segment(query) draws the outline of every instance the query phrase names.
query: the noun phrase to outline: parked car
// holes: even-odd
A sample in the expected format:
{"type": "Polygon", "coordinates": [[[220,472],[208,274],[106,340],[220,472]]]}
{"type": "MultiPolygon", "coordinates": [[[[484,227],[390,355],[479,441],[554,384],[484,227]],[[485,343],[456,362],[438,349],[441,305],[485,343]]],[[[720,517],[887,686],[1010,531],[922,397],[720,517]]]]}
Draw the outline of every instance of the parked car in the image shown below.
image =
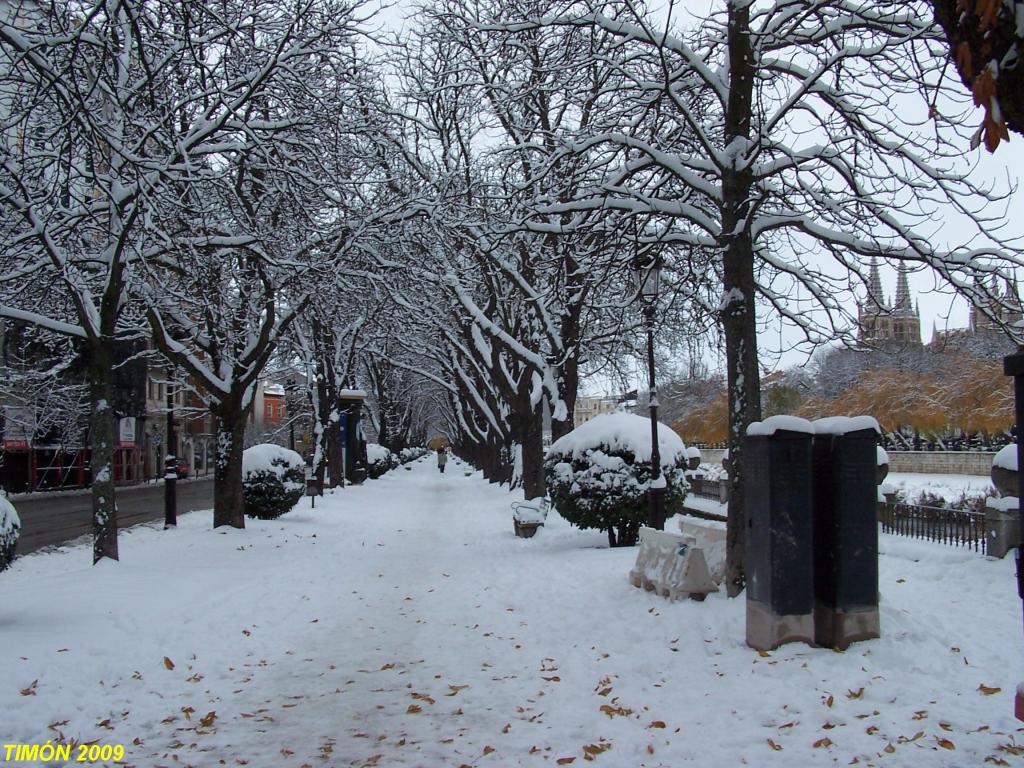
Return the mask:
{"type": "Polygon", "coordinates": [[[190,472],[190,468],[188,462],[184,460],[179,460],[177,464],[177,474],[178,478],[183,479],[188,479],[190,472]]]}

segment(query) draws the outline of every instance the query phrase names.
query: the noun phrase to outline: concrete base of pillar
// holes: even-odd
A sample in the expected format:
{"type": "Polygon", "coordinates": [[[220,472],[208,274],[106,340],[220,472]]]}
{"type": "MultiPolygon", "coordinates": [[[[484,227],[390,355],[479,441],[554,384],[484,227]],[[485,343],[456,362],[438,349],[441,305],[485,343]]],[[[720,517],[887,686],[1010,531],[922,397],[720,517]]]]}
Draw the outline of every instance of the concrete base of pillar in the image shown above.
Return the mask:
{"type": "Polygon", "coordinates": [[[746,634],[746,641],[749,646],[758,650],[772,650],[784,644],[792,642],[803,642],[814,645],[815,626],[813,614],[789,615],[777,615],[767,605],[747,599],[746,634]]]}
{"type": "Polygon", "coordinates": [[[818,603],[815,607],[815,644],[824,647],[844,650],[851,644],[858,641],[880,638],[880,621],[878,607],[849,611],[841,611],[818,603]]]}

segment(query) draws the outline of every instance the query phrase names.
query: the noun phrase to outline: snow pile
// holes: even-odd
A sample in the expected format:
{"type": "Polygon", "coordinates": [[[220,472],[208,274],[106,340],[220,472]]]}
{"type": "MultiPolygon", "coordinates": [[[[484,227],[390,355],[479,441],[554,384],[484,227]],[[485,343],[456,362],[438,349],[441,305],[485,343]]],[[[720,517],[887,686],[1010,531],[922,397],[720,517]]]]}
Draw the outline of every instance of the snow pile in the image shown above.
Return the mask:
{"type": "Polygon", "coordinates": [[[676,433],[662,424],[658,425],[661,472],[658,481],[652,480],[650,420],[624,412],[597,416],[555,442],[548,450],[545,465],[547,486],[553,503],[563,517],[581,528],[595,528],[608,531],[611,540],[624,544],[633,544],[639,524],[646,521],[649,508],[648,493],[652,487],[665,488],[666,513],[670,515],[681,507],[688,485],[685,475],[687,466],[686,447],[676,433]]]}
{"type": "MultiPolygon", "coordinates": [[[[651,463],[651,423],[648,418],[623,412],[598,415],[553,443],[547,451],[548,456],[556,455],[566,457],[579,458],[596,448],[604,448],[613,453],[629,453],[636,461],[651,463]]],[[[680,458],[686,459],[686,447],[678,434],[664,424],[658,423],[658,440],[662,466],[674,466],[680,458]]]]}
{"type": "Polygon", "coordinates": [[[367,453],[367,459],[368,465],[367,470],[369,478],[378,478],[387,472],[399,466],[399,457],[387,448],[375,443],[370,443],[366,445],[367,453]]]}
{"type": "Polygon", "coordinates": [[[876,451],[876,462],[877,466],[889,465],[889,458],[887,452],[881,446],[877,446],[876,451]]]}
{"type": "Polygon", "coordinates": [[[822,418],[812,422],[800,417],[785,415],[776,415],[762,421],[750,424],[747,429],[747,436],[769,436],[778,431],[785,431],[809,434],[832,435],[842,435],[852,432],[870,429],[881,435],[881,428],[874,418],[866,415],[853,417],[839,416],[822,418]]]}
{"type": "Polygon", "coordinates": [[[997,452],[993,459],[993,466],[1011,471],[1016,472],[1018,468],[1017,459],[1017,444],[1010,444],[1005,446],[997,452]]]}
{"type": "Polygon", "coordinates": [[[243,495],[246,515],[257,519],[273,519],[290,511],[303,495],[305,484],[305,464],[300,455],[294,451],[272,444],[259,444],[243,451],[243,495]]]}
{"type": "Polygon", "coordinates": [[[283,478],[289,467],[305,467],[302,457],[296,452],[278,445],[266,443],[268,444],[259,444],[247,449],[243,453],[243,479],[252,474],[268,472],[283,478]]]}
{"type": "Polygon", "coordinates": [[[400,461],[402,464],[406,464],[421,458],[427,454],[429,450],[424,447],[408,447],[401,450],[399,454],[400,461]]]}
{"type": "Polygon", "coordinates": [[[4,570],[14,560],[16,544],[20,534],[20,519],[13,505],[4,497],[0,494],[0,571],[4,570]]]}

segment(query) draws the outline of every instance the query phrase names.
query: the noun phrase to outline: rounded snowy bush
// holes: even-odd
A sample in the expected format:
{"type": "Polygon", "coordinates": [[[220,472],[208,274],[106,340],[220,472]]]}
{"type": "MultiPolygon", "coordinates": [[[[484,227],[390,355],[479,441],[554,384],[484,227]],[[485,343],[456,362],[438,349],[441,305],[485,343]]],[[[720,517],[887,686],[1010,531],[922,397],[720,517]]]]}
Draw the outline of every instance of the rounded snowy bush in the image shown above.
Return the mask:
{"type": "Polygon", "coordinates": [[[400,460],[402,464],[406,464],[421,458],[427,454],[428,450],[424,447],[408,447],[401,450],[400,455],[400,460]]]}
{"type": "Polygon", "coordinates": [[[14,507],[7,499],[0,495],[0,571],[6,569],[15,558],[15,549],[20,533],[20,519],[14,507]]]}
{"type": "Polygon", "coordinates": [[[370,443],[367,446],[367,469],[368,475],[372,480],[380,477],[387,472],[395,468],[399,465],[399,458],[391,451],[387,448],[378,444],[370,443]]]}
{"type": "MultiPolygon", "coordinates": [[[[648,517],[648,493],[651,483],[651,427],[649,419],[628,413],[614,413],[597,416],[555,442],[548,450],[545,461],[545,472],[548,491],[553,504],[561,516],[581,528],[595,528],[608,531],[611,546],[627,546],[635,543],[638,530],[648,517]]],[[[685,476],[687,465],[686,448],[679,436],[664,424],[659,424],[658,435],[662,474],[666,490],[666,515],[679,511],[688,486],[685,476]]]]}
{"type": "Polygon", "coordinates": [[[243,491],[245,514],[250,517],[261,519],[274,519],[290,511],[303,496],[305,484],[305,465],[301,456],[294,451],[272,444],[259,444],[243,451],[243,491]]]}

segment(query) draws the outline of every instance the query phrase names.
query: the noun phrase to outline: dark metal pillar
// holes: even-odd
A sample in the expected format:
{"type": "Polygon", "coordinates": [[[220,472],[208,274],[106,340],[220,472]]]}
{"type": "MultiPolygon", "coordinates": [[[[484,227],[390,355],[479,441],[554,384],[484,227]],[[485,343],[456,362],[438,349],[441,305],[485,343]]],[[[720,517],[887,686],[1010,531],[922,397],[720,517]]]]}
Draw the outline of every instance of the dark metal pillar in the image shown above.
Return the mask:
{"type": "MultiPolygon", "coordinates": [[[[1024,345],[1015,353],[1004,357],[1004,374],[1014,378],[1015,413],[1017,457],[1018,499],[1024,498],[1024,482],[1022,482],[1022,470],[1024,470],[1024,345]]],[[[1024,547],[1024,505],[1018,501],[1019,509],[1018,513],[1021,517],[1020,532],[1021,538],[1018,543],[1016,555],[1016,572],[1018,596],[1024,601],[1024,573],[1022,573],[1021,552],[1024,547]]],[[[1018,688],[1015,701],[1015,714],[1018,719],[1024,720],[1024,701],[1018,688]]]]}
{"type": "Polygon", "coordinates": [[[168,376],[167,391],[166,456],[165,461],[165,528],[176,527],[176,497],[177,463],[176,448],[177,440],[174,419],[174,396],[173,373],[168,376]]]}
{"type": "Polygon", "coordinates": [[[644,306],[646,324],[649,385],[649,401],[652,441],[651,464],[651,486],[649,492],[649,503],[648,526],[663,531],[665,520],[665,507],[666,485],[662,476],[660,450],[658,436],[658,418],[657,413],[658,405],[654,349],[654,324],[655,306],[652,301],[644,306]]]}

